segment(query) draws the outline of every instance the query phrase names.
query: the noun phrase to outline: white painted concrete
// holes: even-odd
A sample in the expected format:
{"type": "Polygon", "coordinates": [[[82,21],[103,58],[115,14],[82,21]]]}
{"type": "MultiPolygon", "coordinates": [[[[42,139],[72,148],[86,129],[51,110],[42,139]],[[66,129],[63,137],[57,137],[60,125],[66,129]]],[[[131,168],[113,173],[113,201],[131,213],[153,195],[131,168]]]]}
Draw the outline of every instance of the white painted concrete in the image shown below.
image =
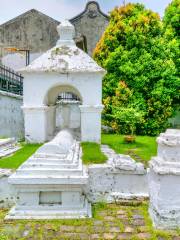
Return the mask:
{"type": "Polygon", "coordinates": [[[0,208],[8,208],[14,205],[16,200],[16,192],[15,192],[13,187],[8,183],[8,177],[12,174],[12,170],[4,169],[0,169],[0,208]]]}
{"type": "Polygon", "coordinates": [[[180,186],[179,188],[180,180],[180,130],[167,129],[166,133],[161,134],[159,138],[157,138],[158,146],[158,156],[152,159],[150,163],[149,180],[150,204],[149,211],[153,221],[155,227],[162,229],[175,229],[180,227],[180,186]]]}
{"type": "MultiPolygon", "coordinates": [[[[4,56],[3,56],[1,60],[3,65],[7,66],[15,70],[16,71],[26,66],[26,58],[25,54],[21,52],[22,53],[11,53],[7,54],[4,56]]],[[[30,53],[30,63],[43,54],[41,53],[30,53]]]]}
{"type": "Polygon", "coordinates": [[[74,27],[69,22],[65,21],[58,28],[61,38],[55,47],[49,50],[27,67],[21,70],[24,76],[24,94],[23,107],[25,118],[25,136],[28,141],[33,142],[44,142],[50,140],[55,130],[55,126],[53,126],[56,118],[55,113],[50,108],[55,105],[58,95],[63,92],[71,92],[77,95],[82,100],[81,113],[81,136],[82,140],[100,142],[101,136],[101,112],[103,108],[102,103],[102,79],[106,71],[96,64],[97,63],[81,50],[77,48],[72,38],[74,34],[74,27]],[[49,135],[49,125],[52,128],[49,135]]]}
{"type": "Polygon", "coordinates": [[[63,130],[50,142],[42,147],[30,158],[9,178],[9,182],[17,189],[17,194],[18,198],[15,207],[11,209],[6,219],[49,219],[82,218],[91,217],[91,207],[85,195],[83,190],[88,181],[88,176],[85,168],[82,164],[81,155],[80,143],[73,139],[73,137],[69,131],[63,130]]]}
{"type": "Polygon", "coordinates": [[[14,137],[18,139],[20,139],[24,138],[24,126],[23,113],[21,109],[22,103],[23,105],[22,99],[23,98],[17,95],[0,91],[0,137],[14,137]]]}
{"type": "Polygon", "coordinates": [[[114,151],[107,146],[102,146],[102,150],[108,157],[108,162],[105,164],[100,164],[92,165],[88,166],[89,182],[85,191],[86,191],[88,198],[92,202],[102,202],[100,201],[109,202],[116,202],[122,199],[132,199],[148,197],[148,192],[147,173],[142,163],[137,163],[132,159],[129,156],[116,154],[114,151]]]}

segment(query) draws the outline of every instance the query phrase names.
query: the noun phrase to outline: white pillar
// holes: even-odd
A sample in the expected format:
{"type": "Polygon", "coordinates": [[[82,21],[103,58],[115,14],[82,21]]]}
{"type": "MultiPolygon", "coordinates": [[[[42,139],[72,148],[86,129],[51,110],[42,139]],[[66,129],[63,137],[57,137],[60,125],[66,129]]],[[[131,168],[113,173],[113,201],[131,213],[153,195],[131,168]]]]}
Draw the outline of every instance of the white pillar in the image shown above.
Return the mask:
{"type": "Polygon", "coordinates": [[[47,135],[47,140],[52,140],[53,136],[54,137],[56,125],[56,106],[49,106],[47,109],[47,132],[48,130],[47,135]]]}
{"type": "Polygon", "coordinates": [[[158,156],[153,158],[150,163],[150,168],[148,176],[149,184],[150,202],[150,206],[149,211],[153,221],[155,227],[162,229],[175,229],[180,227],[180,130],[168,129],[165,133],[161,134],[157,139],[158,145],[158,156]]]}
{"type": "Polygon", "coordinates": [[[103,105],[89,106],[91,105],[82,105],[80,106],[81,116],[81,141],[86,142],[95,142],[100,143],[101,141],[101,113],[103,109],[103,105]]]}
{"type": "Polygon", "coordinates": [[[22,107],[23,111],[24,111],[25,133],[25,138],[28,142],[33,143],[42,143],[47,141],[48,139],[48,113],[50,109],[49,107],[45,106],[40,106],[38,107],[22,107]]]}

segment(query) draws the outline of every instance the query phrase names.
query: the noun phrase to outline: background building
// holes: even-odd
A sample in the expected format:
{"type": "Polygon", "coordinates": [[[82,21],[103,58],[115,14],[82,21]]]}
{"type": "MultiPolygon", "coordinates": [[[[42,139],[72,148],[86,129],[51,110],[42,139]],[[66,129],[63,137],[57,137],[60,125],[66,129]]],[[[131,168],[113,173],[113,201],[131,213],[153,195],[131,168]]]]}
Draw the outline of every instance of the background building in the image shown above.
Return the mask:
{"type": "MultiPolygon", "coordinates": [[[[12,68],[16,70],[24,66],[39,56],[44,52],[51,48],[55,45],[58,38],[58,34],[56,28],[59,23],[60,22],[34,9],[33,9],[1,25],[0,26],[0,54],[1,60],[3,64],[12,68]]],[[[92,55],[93,50],[101,37],[103,33],[109,22],[109,17],[101,11],[99,4],[95,1],[89,1],[86,6],[84,11],[75,17],[69,20],[75,27],[76,31],[76,35],[75,40],[78,46],[88,53],[90,55],[92,55]]]]}

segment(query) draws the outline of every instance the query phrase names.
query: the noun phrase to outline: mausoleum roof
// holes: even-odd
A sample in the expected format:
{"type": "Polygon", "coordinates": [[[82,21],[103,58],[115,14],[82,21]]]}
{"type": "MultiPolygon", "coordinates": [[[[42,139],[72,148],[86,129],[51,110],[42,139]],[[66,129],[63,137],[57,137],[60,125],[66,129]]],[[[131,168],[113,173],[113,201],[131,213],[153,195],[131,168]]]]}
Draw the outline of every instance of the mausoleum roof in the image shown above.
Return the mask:
{"type": "Polygon", "coordinates": [[[105,70],[98,65],[90,56],[76,46],[73,39],[75,35],[75,30],[73,25],[68,21],[66,20],[60,24],[57,28],[60,38],[57,43],[56,46],[49,50],[31,63],[30,65],[19,71],[22,72],[52,72],[65,73],[86,72],[98,72],[105,73],[105,70]]]}

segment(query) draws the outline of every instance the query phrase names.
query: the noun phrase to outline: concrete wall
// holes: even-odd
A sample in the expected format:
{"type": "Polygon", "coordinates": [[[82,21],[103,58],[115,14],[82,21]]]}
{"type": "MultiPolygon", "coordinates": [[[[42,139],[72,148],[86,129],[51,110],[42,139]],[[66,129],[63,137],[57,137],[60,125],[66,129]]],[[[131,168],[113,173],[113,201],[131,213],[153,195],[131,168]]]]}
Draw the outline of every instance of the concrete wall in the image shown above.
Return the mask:
{"type": "Polygon", "coordinates": [[[12,170],[4,169],[0,169],[0,208],[8,208],[14,205],[15,203],[16,197],[16,193],[12,186],[8,183],[8,177],[12,174],[12,170]]]}
{"type": "Polygon", "coordinates": [[[85,37],[87,44],[87,51],[89,55],[92,55],[93,51],[109,23],[109,19],[108,16],[101,12],[100,7],[97,2],[92,1],[87,4],[86,8],[83,13],[77,16],[70,20],[73,25],[75,26],[76,34],[76,38],[81,37],[81,36],[85,37]]]}
{"type": "Polygon", "coordinates": [[[22,97],[17,95],[0,91],[0,136],[5,137],[15,137],[19,139],[22,139],[24,136],[24,130],[23,113],[21,109],[22,103],[22,97]]]}
{"type": "MultiPolygon", "coordinates": [[[[15,70],[16,71],[17,71],[22,68],[26,66],[26,58],[25,54],[15,53],[10,53],[2,57],[1,61],[3,65],[10,67],[10,68],[15,70]]],[[[43,53],[31,53],[30,56],[30,63],[41,55],[43,53]]]]}
{"type": "Polygon", "coordinates": [[[56,28],[59,22],[44,14],[34,9],[33,9],[5,23],[0,26],[0,42],[6,46],[10,46],[22,49],[29,49],[33,53],[38,52],[42,52],[46,51],[55,45],[58,38],[58,34],[56,28]]]}

